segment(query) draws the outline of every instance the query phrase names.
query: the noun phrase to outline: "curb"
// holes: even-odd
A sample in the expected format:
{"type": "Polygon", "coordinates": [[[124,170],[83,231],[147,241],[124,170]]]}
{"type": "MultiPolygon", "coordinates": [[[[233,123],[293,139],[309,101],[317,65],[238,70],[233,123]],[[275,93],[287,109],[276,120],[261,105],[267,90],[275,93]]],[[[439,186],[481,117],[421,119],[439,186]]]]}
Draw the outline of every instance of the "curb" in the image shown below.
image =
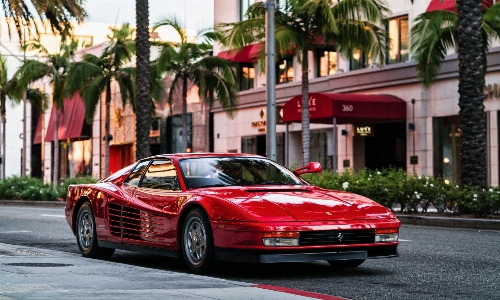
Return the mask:
{"type": "Polygon", "coordinates": [[[421,216],[396,215],[402,224],[408,225],[427,226],[444,227],[461,228],[472,229],[495,230],[500,230],[500,220],[484,219],[467,218],[445,217],[421,216]]]}
{"type": "MultiPolygon", "coordinates": [[[[400,220],[401,224],[407,225],[426,226],[444,227],[487,230],[500,230],[500,220],[467,218],[449,217],[417,216],[419,215],[408,215],[396,214],[397,218],[400,220]]],[[[52,208],[56,207],[65,208],[65,201],[37,201],[15,200],[0,200],[0,206],[25,206],[48,207],[52,208]]]]}
{"type": "Polygon", "coordinates": [[[60,207],[64,208],[66,203],[65,201],[38,201],[18,200],[0,200],[0,206],[27,206],[48,207],[60,207]]]}

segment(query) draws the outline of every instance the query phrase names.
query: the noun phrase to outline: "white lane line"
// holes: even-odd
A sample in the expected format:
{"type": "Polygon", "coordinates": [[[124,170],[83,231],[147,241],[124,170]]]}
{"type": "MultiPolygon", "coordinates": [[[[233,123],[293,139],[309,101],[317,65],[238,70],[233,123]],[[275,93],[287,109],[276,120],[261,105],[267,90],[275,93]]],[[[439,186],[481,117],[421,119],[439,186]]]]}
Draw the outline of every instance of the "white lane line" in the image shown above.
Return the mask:
{"type": "Polygon", "coordinates": [[[0,231],[0,234],[11,233],[28,233],[33,231],[20,230],[22,231],[0,231]]]}
{"type": "Polygon", "coordinates": [[[43,214],[39,215],[41,216],[50,217],[64,218],[67,216],[63,215],[59,215],[43,214]]]}
{"type": "Polygon", "coordinates": [[[406,242],[411,242],[412,240],[399,239],[399,241],[406,242]]]}

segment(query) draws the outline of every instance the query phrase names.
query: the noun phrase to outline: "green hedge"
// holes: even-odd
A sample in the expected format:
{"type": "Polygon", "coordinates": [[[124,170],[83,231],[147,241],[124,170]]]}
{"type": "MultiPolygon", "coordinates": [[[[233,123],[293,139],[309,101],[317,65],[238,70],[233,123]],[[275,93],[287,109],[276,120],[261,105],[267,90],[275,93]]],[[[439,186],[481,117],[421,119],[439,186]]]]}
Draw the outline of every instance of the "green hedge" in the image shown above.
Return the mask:
{"type": "Polygon", "coordinates": [[[47,201],[55,201],[59,199],[65,199],[67,189],[69,184],[89,183],[93,183],[97,182],[97,179],[90,177],[82,177],[70,178],[61,183],[60,186],[55,189],[52,184],[45,184],[42,179],[37,178],[13,176],[0,181],[0,199],[15,200],[47,201]]]}
{"type": "Polygon", "coordinates": [[[303,174],[304,179],[313,184],[325,188],[350,191],[368,197],[393,210],[397,209],[407,213],[426,212],[431,204],[441,213],[466,214],[473,214],[477,216],[485,216],[491,214],[498,214],[500,210],[500,187],[490,187],[486,189],[479,189],[472,187],[445,183],[442,178],[435,178],[413,175],[408,175],[405,171],[393,169],[378,171],[365,170],[357,172],[351,172],[347,171],[340,174],[334,174],[328,171],[315,174],[303,174]]]}
{"type": "MultiPolygon", "coordinates": [[[[500,213],[500,187],[490,187],[484,190],[472,187],[453,184],[447,184],[440,178],[434,178],[414,175],[410,175],[399,169],[390,169],[379,171],[362,170],[358,172],[346,172],[339,174],[334,174],[328,171],[320,173],[303,175],[304,179],[313,184],[325,188],[350,191],[368,197],[393,210],[397,209],[407,213],[426,212],[431,204],[441,213],[470,214],[481,216],[500,213]]],[[[90,177],[82,177],[70,178],[61,183],[55,190],[51,184],[45,184],[41,179],[28,177],[20,177],[14,176],[0,181],[0,199],[16,200],[53,201],[65,198],[68,184],[95,183],[98,179],[90,177]]]]}

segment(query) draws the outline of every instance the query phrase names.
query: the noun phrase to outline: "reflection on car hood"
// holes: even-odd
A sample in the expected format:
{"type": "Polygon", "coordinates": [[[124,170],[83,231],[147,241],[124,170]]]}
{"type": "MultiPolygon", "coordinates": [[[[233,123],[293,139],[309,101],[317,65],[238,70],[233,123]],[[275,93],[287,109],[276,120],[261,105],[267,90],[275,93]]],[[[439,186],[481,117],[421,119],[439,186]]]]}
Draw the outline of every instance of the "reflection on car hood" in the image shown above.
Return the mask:
{"type": "Polygon", "coordinates": [[[287,221],[319,221],[358,220],[395,218],[394,216],[388,209],[365,197],[355,194],[339,191],[335,191],[317,188],[309,186],[269,186],[263,187],[253,186],[243,188],[227,189],[223,192],[216,192],[217,196],[233,203],[252,215],[257,221],[264,222],[287,221]]]}

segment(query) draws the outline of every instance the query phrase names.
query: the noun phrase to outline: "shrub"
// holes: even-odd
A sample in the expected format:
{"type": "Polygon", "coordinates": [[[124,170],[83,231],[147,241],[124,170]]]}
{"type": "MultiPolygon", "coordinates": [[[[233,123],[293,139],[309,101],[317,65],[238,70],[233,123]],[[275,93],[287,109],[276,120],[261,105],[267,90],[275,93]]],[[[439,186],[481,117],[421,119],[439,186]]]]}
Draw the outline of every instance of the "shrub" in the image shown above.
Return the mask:
{"type": "Polygon", "coordinates": [[[29,177],[25,176],[21,177],[17,176],[13,176],[0,181],[0,199],[13,200],[47,201],[55,201],[59,199],[64,199],[67,191],[69,184],[92,183],[97,182],[97,179],[90,177],[82,177],[70,178],[61,183],[61,185],[56,189],[54,189],[53,185],[44,183],[42,179],[29,177]]]}
{"type": "Polygon", "coordinates": [[[400,169],[389,169],[378,171],[364,169],[357,172],[346,171],[337,175],[327,171],[315,174],[305,174],[304,178],[309,182],[320,187],[331,189],[344,190],[365,196],[393,210],[399,205],[401,211],[409,213],[424,212],[432,205],[441,213],[462,214],[475,214],[477,217],[500,212],[500,188],[491,187],[485,190],[467,186],[448,184],[441,178],[435,178],[424,176],[410,175],[400,169]]]}

